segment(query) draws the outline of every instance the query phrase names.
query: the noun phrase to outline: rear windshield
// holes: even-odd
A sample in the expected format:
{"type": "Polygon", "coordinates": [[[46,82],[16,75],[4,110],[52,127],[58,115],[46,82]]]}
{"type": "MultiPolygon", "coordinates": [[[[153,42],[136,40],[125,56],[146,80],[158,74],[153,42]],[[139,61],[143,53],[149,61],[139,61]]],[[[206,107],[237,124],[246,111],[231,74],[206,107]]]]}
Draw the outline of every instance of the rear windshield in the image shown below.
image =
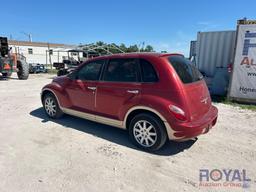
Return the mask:
{"type": "Polygon", "coordinates": [[[186,84],[188,83],[192,83],[200,80],[204,78],[203,77],[201,73],[198,70],[190,61],[186,59],[182,56],[170,56],[168,59],[171,64],[176,71],[179,77],[182,81],[182,82],[186,84]]]}

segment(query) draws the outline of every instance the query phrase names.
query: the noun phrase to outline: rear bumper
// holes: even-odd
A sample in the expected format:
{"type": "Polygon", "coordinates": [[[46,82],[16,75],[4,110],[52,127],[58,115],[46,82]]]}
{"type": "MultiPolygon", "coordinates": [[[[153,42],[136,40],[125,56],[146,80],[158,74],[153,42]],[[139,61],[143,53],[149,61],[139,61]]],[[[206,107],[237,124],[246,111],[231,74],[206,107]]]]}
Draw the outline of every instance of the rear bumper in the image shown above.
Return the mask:
{"type": "Polygon", "coordinates": [[[178,123],[174,125],[173,124],[171,128],[169,125],[169,127],[167,126],[169,139],[174,140],[181,141],[186,140],[197,137],[198,136],[202,134],[205,134],[216,124],[218,115],[218,110],[216,107],[212,106],[208,113],[206,114],[200,119],[192,122],[178,123]],[[168,129],[172,129],[170,130],[168,130],[168,129]]]}

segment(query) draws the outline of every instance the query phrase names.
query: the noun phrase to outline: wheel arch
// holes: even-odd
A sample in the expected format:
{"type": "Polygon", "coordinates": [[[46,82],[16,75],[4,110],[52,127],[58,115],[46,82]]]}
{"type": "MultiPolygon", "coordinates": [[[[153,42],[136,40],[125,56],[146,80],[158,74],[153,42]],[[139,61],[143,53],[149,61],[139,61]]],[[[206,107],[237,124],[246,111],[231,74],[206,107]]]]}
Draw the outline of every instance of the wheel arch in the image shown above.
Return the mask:
{"type": "Polygon", "coordinates": [[[125,116],[124,121],[124,126],[127,128],[129,124],[133,117],[141,113],[148,113],[160,119],[161,121],[166,122],[166,119],[157,111],[156,110],[149,107],[141,106],[138,106],[134,107],[128,110],[128,111],[125,116]]]}
{"type": "Polygon", "coordinates": [[[177,137],[173,134],[177,131],[174,131],[170,125],[164,117],[156,110],[152,108],[144,106],[138,106],[134,107],[129,110],[128,111],[125,116],[123,126],[126,130],[130,122],[133,117],[140,113],[147,113],[151,114],[160,119],[163,123],[163,125],[167,133],[169,139],[177,139],[177,137]]]}
{"type": "Polygon", "coordinates": [[[60,108],[61,108],[59,100],[57,96],[54,92],[54,91],[48,88],[44,88],[42,91],[41,96],[41,101],[43,104],[43,99],[46,94],[49,93],[53,94],[57,101],[60,108]]]}

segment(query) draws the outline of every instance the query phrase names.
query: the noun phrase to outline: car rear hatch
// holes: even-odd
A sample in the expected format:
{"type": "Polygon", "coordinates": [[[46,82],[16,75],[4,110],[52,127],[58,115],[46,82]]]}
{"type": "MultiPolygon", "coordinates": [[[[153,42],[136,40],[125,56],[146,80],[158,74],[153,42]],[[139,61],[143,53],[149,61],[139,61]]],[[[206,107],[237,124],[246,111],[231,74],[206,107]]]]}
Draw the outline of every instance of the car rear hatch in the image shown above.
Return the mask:
{"type": "Polygon", "coordinates": [[[184,86],[184,90],[186,97],[187,104],[189,111],[191,120],[195,120],[200,118],[204,116],[210,109],[211,105],[211,99],[206,85],[204,81],[205,80],[202,80],[198,82],[185,85],[184,86]]]}
{"type": "Polygon", "coordinates": [[[210,110],[211,106],[211,100],[207,86],[201,74],[197,69],[191,62],[180,55],[174,55],[169,57],[168,58],[168,59],[172,66],[174,68],[182,83],[182,87],[184,92],[185,99],[187,104],[187,111],[189,114],[189,120],[196,120],[201,118],[210,110]]]}

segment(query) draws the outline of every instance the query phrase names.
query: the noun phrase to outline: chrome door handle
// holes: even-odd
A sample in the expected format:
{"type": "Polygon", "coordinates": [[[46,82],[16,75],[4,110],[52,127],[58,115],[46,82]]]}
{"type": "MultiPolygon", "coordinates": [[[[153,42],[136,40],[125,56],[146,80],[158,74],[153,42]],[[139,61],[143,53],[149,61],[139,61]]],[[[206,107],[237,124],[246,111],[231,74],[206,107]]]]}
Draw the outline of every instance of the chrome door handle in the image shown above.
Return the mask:
{"type": "Polygon", "coordinates": [[[137,90],[127,90],[128,93],[138,94],[140,92],[137,90]]]}
{"type": "Polygon", "coordinates": [[[96,87],[86,87],[89,89],[95,91],[96,89],[96,87]]]}

